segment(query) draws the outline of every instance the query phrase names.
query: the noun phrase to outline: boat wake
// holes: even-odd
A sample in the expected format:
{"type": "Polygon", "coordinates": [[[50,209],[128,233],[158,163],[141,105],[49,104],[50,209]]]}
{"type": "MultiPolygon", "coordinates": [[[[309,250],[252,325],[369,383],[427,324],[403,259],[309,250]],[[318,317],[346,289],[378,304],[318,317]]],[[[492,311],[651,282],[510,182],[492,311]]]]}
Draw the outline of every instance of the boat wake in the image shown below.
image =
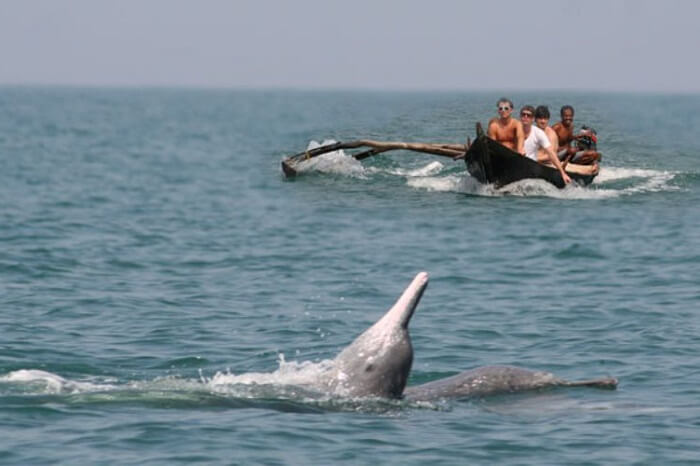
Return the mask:
{"type": "Polygon", "coordinates": [[[560,199],[585,200],[608,199],[644,193],[674,191],[680,189],[671,183],[677,174],[663,171],[609,167],[603,167],[598,175],[591,185],[585,187],[574,183],[564,189],[559,189],[545,181],[531,179],[523,180],[498,188],[491,185],[483,185],[465,172],[459,178],[452,174],[443,177],[439,176],[407,180],[407,184],[412,187],[433,190],[457,192],[478,196],[498,197],[505,196],[528,197],[548,197],[560,199]]]}
{"type": "MultiPolygon", "coordinates": [[[[510,196],[521,197],[548,197],[561,199],[584,200],[606,199],[639,194],[659,192],[676,191],[681,189],[672,183],[678,173],[667,171],[633,168],[603,166],[600,172],[591,185],[585,187],[573,184],[563,189],[559,189],[542,180],[527,179],[498,188],[491,185],[483,185],[467,173],[462,162],[448,162],[444,164],[435,160],[425,164],[404,168],[370,166],[366,167],[342,150],[338,150],[301,162],[295,166],[298,173],[311,173],[315,172],[368,179],[375,175],[387,175],[405,178],[407,185],[413,188],[430,191],[462,193],[475,196],[496,197],[510,196]],[[456,173],[455,166],[459,166],[460,170],[456,173]]],[[[326,140],[321,143],[311,141],[306,150],[337,142],[333,140],[326,140]]]]}

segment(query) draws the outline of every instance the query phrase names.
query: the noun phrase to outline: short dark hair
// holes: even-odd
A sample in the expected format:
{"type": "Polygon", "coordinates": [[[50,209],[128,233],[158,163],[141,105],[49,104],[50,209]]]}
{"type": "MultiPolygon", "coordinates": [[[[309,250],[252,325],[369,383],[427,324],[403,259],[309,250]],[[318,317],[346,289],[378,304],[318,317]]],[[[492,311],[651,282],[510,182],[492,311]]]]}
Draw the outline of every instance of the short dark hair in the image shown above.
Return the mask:
{"type": "Polygon", "coordinates": [[[520,110],[521,115],[523,111],[530,111],[534,116],[535,110],[535,108],[531,105],[524,105],[520,110]]]}
{"type": "Polygon", "coordinates": [[[563,106],[562,106],[560,111],[560,115],[563,116],[565,110],[570,110],[572,113],[573,116],[575,114],[574,109],[571,105],[565,105],[563,106]]]}
{"type": "Polygon", "coordinates": [[[534,116],[536,118],[545,118],[549,119],[550,117],[550,112],[547,106],[541,105],[535,109],[534,116]]]}
{"type": "Polygon", "coordinates": [[[514,106],[511,100],[505,97],[501,97],[498,101],[497,103],[497,107],[500,103],[508,103],[511,109],[515,107],[514,106]]]}

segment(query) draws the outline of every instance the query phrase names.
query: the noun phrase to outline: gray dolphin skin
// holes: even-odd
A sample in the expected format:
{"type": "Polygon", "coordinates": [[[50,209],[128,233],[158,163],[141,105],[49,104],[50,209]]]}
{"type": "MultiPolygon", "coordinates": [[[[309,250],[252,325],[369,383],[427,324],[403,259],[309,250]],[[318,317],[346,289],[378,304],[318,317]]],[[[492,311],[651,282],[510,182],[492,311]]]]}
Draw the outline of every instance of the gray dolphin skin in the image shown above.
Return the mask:
{"type": "Polygon", "coordinates": [[[423,384],[406,388],[404,392],[404,399],[411,401],[432,401],[441,399],[482,397],[493,395],[556,387],[589,387],[609,389],[615,389],[618,383],[617,379],[611,377],[579,381],[567,381],[556,377],[549,372],[535,371],[508,366],[485,366],[479,368],[463,372],[459,374],[423,384]]]}
{"type": "Polygon", "coordinates": [[[350,397],[371,397],[400,398],[404,390],[413,360],[413,351],[408,326],[411,318],[428,284],[428,273],[420,272],[413,280],[390,310],[378,321],[359,336],[334,359],[333,369],[326,383],[328,388],[338,395],[350,397]]]}

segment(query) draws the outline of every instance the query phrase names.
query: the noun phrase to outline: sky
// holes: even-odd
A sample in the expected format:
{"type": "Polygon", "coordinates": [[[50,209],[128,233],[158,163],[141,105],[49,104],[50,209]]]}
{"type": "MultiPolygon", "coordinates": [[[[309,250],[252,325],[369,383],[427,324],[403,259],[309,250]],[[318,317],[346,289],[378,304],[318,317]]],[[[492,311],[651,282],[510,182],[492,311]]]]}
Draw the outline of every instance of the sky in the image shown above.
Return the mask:
{"type": "Polygon", "coordinates": [[[417,90],[539,90],[557,89],[676,93],[700,93],[700,3],[693,0],[519,0],[187,0],[0,0],[0,85],[153,86],[181,87],[417,90]]]}

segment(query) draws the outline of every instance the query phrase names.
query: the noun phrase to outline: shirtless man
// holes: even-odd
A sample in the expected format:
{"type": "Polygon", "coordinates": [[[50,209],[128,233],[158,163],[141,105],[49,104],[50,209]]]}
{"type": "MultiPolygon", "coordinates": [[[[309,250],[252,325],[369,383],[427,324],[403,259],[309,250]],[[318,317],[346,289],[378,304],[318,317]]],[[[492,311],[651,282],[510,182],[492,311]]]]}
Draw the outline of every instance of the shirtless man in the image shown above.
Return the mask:
{"type": "Polygon", "coordinates": [[[564,171],[562,164],[554,151],[551,143],[545,134],[545,132],[538,127],[533,125],[535,109],[531,105],[527,105],[521,108],[520,114],[524,136],[525,136],[524,146],[525,156],[533,160],[537,161],[537,156],[538,150],[543,149],[548,156],[551,163],[560,173],[565,184],[571,183],[571,179],[568,174],[564,171]]]}
{"type": "MultiPolygon", "coordinates": [[[[550,113],[547,106],[540,105],[535,110],[534,116],[535,118],[535,123],[537,127],[544,131],[551,144],[553,150],[555,154],[558,153],[559,143],[558,135],[554,129],[549,126],[550,113]]],[[[537,161],[540,163],[547,163],[550,161],[550,157],[544,149],[539,149],[537,153],[537,161]]]]}
{"type": "Polygon", "coordinates": [[[571,145],[575,141],[574,128],[574,108],[570,105],[563,105],[560,111],[561,121],[554,124],[552,128],[557,133],[559,144],[559,148],[558,155],[560,160],[564,160],[568,157],[573,156],[577,149],[571,145]]]}
{"type": "Polygon", "coordinates": [[[498,102],[498,109],[499,117],[491,119],[488,126],[487,133],[488,137],[517,152],[523,154],[524,150],[523,146],[524,142],[524,137],[522,124],[517,119],[512,118],[513,104],[508,98],[501,98],[498,102]]]}

